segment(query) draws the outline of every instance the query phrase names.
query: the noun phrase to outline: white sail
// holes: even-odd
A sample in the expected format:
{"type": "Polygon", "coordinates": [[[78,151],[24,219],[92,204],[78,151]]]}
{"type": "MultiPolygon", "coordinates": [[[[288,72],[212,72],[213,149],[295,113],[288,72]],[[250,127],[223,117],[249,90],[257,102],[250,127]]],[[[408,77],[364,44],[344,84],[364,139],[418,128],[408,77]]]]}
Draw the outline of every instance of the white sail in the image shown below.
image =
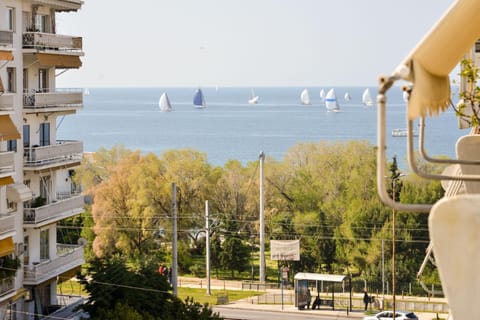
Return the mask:
{"type": "Polygon", "coordinates": [[[348,102],[349,101],[351,100],[351,96],[350,96],[349,92],[346,92],[344,96],[344,100],[348,102]]]}
{"type": "Polygon", "coordinates": [[[90,92],[88,88],[85,88],[83,94],[86,96],[90,94],[90,92]]]}
{"type": "Polygon", "coordinates": [[[369,88],[366,88],[362,95],[362,102],[364,105],[368,107],[373,106],[373,101],[369,88]]]}
{"type": "Polygon", "coordinates": [[[255,95],[255,93],[253,89],[251,91],[250,97],[248,101],[249,104],[257,104],[259,99],[259,96],[255,95]]]}
{"type": "Polygon", "coordinates": [[[403,99],[405,103],[407,103],[409,98],[409,93],[407,91],[403,91],[403,99]]]}
{"type": "Polygon", "coordinates": [[[325,98],[325,92],[323,88],[322,90],[321,88],[320,93],[321,102],[324,102],[325,98]]]}
{"type": "Polygon", "coordinates": [[[201,89],[197,89],[194,95],[193,102],[194,107],[199,109],[204,108],[206,108],[206,104],[205,99],[203,93],[201,89]]]}
{"type": "Polygon", "coordinates": [[[172,111],[172,107],[170,101],[166,92],[164,92],[161,96],[159,100],[159,107],[161,111],[166,112],[172,111]]]}
{"type": "Polygon", "coordinates": [[[329,90],[325,97],[325,104],[327,111],[334,112],[338,112],[340,109],[340,107],[337,100],[335,91],[333,88],[329,90]]]}
{"type": "Polygon", "coordinates": [[[309,96],[309,93],[307,89],[305,88],[301,93],[300,97],[302,105],[309,105],[311,104],[309,96]]]}

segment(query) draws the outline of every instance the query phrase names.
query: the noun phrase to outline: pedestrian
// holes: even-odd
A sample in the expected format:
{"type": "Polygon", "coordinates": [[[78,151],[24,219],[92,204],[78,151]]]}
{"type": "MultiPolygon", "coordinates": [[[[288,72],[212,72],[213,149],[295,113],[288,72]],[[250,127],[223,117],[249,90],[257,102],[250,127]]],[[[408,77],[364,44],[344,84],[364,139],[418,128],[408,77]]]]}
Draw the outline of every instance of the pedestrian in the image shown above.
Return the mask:
{"type": "Polygon", "coordinates": [[[317,309],[315,308],[320,309],[321,300],[319,296],[319,294],[317,294],[317,296],[314,301],[312,305],[312,310],[313,310],[317,309]]]}
{"type": "Polygon", "coordinates": [[[370,300],[369,296],[368,295],[366,288],[364,291],[364,295],[363,300],[365,307],[365,311],[367,311],[368,304],[370,300]]]}
{"type": "Polygon", "coordinates": [[[310,289],[307,289],[306,301],[307,303],[307,309],[311,308],[310,307],[311,299],[311,294],[310,289]]]}

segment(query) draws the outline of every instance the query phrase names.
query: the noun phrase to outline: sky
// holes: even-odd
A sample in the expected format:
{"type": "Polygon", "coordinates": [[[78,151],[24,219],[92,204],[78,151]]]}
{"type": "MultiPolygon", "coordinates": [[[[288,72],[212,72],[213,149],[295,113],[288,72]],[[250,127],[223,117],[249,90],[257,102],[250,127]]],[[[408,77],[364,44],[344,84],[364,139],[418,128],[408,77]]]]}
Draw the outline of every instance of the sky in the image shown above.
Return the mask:
{"type": "Polygon", "coordinates": [[[76,13],[62,13],[57,15],[57,33],[83,37],[83,66],[78,70],[71,70],[57,77],[57,87],[118,87],[275,86],[352,86],[377,85],[379,75],[389,75],[425,35],[452,4],[453,0],[223,0],[138,0],[134,1],[116,0],[85,0],[82,9],[76,13]]]}

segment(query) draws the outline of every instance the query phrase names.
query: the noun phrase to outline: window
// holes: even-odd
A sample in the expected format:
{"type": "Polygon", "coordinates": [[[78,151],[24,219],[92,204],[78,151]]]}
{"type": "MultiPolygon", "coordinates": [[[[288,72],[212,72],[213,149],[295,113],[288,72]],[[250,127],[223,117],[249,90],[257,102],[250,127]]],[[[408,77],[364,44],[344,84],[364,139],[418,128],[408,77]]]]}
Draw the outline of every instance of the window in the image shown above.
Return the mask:
{"type": "Polygon", "coordinates": [[[7,7],[6,16],[7,26],[7,30],[10,31],[15,31],[15,8],[9,7],[7,7]]]}
{"type": "Polygon", "coordinates": [[[49,16],[45,15],[36,15],[35,18],[35,28],[38,32],[42,32],[46,33],[49,32],[49,27],[48,23],[49,19],[49,16]]]}
{"type": "Polygon", "coordinates": [[[23,142],[24,148],[29,148],[30,146],[30,125],[26,124],[28,125],[23,125],[23,142]]]}
{"type": "Polygon", "coordinates": [[[47,230],[42,230],[40,233],[40,260],[47,260],[50,258],[49,255],[49,229],[45,229],[47,230]]]}
{"type": "Polygon", "coordinates": [[[30,237],[26,236],[24,238],[24,263],[27,264],[29,263],[29,238],[30,237]]]}
{"type": "Polygon", "coordinates": [[[50,196],[49,198],[51,187],[51,180],[50,176],[42,176],[40,180],[40,197],[46,199],[48,204],[50,201],[49,202],[50,196]]]}
{"type": "Polygon", "coordinates": [[[48,92],[48,69],[39,69],[39,81],[38,85],[40,93],[41,92],[48,92]]]}
{"type": "Polygon", "coordinates": [[[7,90],[9,92],[16,92],[16,72],[15,68],[9,67],[7,69],[7,79],[8,77],[7,90]]]}
{"type": "Polygon", "coordinates": [[[50,145],[50,122],[40,123],[40,146],[45,146],[50,145]]]}
{"type": "Polygon", "coordinates": [[[8,140],[7,143],[7,151],[12,151],[16,152],[17,150],[17,140],[8,140]]]}
{"type": "Polygon", "coordinates": [[[24,93],[27,93],[28,91],[28,69],[24,68],[23,71],[23,85],[24,93]]]}

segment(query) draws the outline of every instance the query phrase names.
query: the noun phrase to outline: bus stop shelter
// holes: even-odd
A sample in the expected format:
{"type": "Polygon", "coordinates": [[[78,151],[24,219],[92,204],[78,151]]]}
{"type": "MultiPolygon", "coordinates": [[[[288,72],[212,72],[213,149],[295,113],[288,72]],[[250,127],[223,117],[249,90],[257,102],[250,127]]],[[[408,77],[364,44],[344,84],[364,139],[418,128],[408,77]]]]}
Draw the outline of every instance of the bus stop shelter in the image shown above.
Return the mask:
{"type": "Polygon", "coordinates": [[[318,293],[319,283],[323,282],[332,283],[332,288],[329,293],[331,293],[331,298],[325,299],[320,299],[320,305],[324,305],[330,306],[334,311],[335,297],[335,289],[333,284],[338,283],[343,283],[348,282],[349,301],[349,305],[348,310],[352,310],[352,297],[351,280],[349,276],[343,275],[324,274],[312,273],[298,273],[294,276],[295,298],[295,306],[299,309],[303,309],[307,304],[307,291],[309,287],[309,282],[315,282],[315,286],[318,293]]]}

